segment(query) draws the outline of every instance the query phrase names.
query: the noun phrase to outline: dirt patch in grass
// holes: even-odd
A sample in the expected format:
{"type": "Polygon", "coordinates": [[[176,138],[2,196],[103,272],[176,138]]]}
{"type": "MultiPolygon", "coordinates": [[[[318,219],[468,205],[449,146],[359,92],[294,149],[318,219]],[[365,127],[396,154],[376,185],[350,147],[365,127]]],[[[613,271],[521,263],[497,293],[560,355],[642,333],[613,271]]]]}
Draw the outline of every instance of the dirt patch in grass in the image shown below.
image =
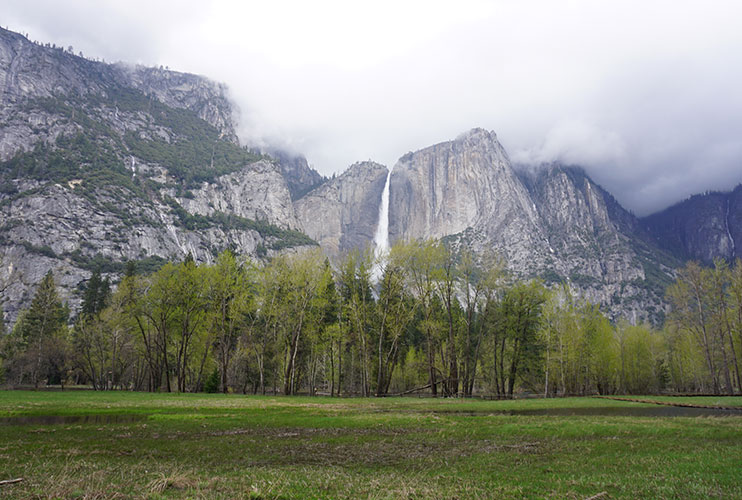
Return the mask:
{"type": "Polygon", "coordinates": [[[329,439],[317,440],[301,438],[297,435],[291,437],[290,441],[272,443],[268,455],[253,457],[250,461],[251,466],[267,466],[288,465],[297,466],[312,465],[348,467],[385,468],[402,468],[407,471],[424,470],[431,465],[453,457],[457,460],[476,455],[496,454],[541,454],[547,451],[544,443],[531,441],[525,442],[498,442],[490,440],[465,440],[439,437],[434,434],[418,434],[405,436],[401,434],[393,436],[355,436],[359,439],[352,439],[352,435],[347,435],[341,439],[329,439]]]}
{"type": "Polygon", "coordinates": [[[337,428],[333,427],[321,428],[291,427],[293,428],[273,427],[249,427],[247,428],[229,429],[205,432],[201,435],[211,436],[248,435],[265,438],[295,438],[318,437],[361,436],[366,436],[370,435],[383,437],[408,435],[412,433],[421,433],[432,432],[429,430],[410,428],[337,428]]]}

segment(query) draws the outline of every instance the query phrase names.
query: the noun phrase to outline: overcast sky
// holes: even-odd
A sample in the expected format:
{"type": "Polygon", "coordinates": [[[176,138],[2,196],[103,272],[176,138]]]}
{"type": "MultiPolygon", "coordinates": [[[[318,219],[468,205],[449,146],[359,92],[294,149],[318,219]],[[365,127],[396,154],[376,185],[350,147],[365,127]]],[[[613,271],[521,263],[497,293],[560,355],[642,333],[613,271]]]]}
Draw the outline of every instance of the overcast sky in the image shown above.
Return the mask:
{"type": "Polygon", "coordinates": [[[691,194],[711,189],[730,190],[742,179],[742,1],[523,0],[499,1],[306,1],[74,0],[3,0],[1,24],[38,40],[81,49],[86,56],[155,65],[201,74],[228,84],[241,111],[240,135],[247,144],[278,143],[306,155],[312,165],[323,174],[338,173],[354,161],[372,159],[390,166],[404,153],[453,138],[474,126],[494,130],[514,161],[533,162],[557,160],[580,164],[625,206],[640,215],[662,208],[691,194]]]}

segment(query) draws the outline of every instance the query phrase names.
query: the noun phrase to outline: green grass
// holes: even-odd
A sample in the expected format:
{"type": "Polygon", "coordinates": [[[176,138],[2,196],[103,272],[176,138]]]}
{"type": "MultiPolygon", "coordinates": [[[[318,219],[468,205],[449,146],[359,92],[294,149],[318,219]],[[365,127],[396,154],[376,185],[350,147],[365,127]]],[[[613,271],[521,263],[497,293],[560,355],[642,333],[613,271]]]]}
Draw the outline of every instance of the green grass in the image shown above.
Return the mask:
{"type": "Polygon", "coordinates": [[[409,398],[349,399],[122,393],[0,391],[0,417],[27,415],[143,415],[146,419],[125,423],[0,425],[0,480],[22,477],[24,482],[0,487],[0,495],[9,498],[388,498],[584,498],[606,491],[605,498],[742,498],[739,472],[742,468],[742,417],[689,417],[517,416],[500,412],[557,408],[615,408],[654,406],[591,398],[507,401],[441,400],[409,398]]]}

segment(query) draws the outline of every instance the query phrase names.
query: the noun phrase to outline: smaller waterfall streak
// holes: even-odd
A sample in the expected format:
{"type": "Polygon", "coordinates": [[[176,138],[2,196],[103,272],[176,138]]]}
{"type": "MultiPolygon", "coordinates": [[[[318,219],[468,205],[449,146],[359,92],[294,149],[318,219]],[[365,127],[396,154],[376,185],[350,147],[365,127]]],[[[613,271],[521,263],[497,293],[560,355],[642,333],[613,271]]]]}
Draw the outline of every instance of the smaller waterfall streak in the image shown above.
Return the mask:
{"type": "Polygon", "coordinates": [[[729,196],[727,199],[725,221],[725,227],[727,234],[731,247],[731,256],[733,260],[736,256],[736,251],[735,242],[730,231],[729,223],[730,201],[729,196]]]}
{"type": "Polygon", "coordinates": [[[374,240],[376,261],[372,272],[374,280],[379,281],[381,277],[381,269],[383,266],[383,259],[389,249],[389,200],[390,182],[392,170],[390,169],[387,175],[384,187],[382,192],[381,203],[379,209],[379,215],[376,232],[375,231],[374,240]]]}

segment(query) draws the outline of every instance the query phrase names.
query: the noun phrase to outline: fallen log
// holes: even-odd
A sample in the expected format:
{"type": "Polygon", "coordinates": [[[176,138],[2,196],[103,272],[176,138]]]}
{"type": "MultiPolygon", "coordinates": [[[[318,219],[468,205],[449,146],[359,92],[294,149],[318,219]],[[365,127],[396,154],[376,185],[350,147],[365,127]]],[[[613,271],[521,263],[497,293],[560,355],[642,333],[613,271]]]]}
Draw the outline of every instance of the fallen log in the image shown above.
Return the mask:
{"type": "Polygon", "coordinates": [[[17,483],[21,482],[25,479],[21,478],[17,478],[17,479],[4,480],[0,480],[0,486],[17,483]]]}
{"type": "Polygon", "coordinates": [[[430,388],[432,384],[427,384],[427,385],[420,387],[415,388],[395,394],[392,394],[392,396],[400,396],[408,394],[425,389],[430,388]]]}

